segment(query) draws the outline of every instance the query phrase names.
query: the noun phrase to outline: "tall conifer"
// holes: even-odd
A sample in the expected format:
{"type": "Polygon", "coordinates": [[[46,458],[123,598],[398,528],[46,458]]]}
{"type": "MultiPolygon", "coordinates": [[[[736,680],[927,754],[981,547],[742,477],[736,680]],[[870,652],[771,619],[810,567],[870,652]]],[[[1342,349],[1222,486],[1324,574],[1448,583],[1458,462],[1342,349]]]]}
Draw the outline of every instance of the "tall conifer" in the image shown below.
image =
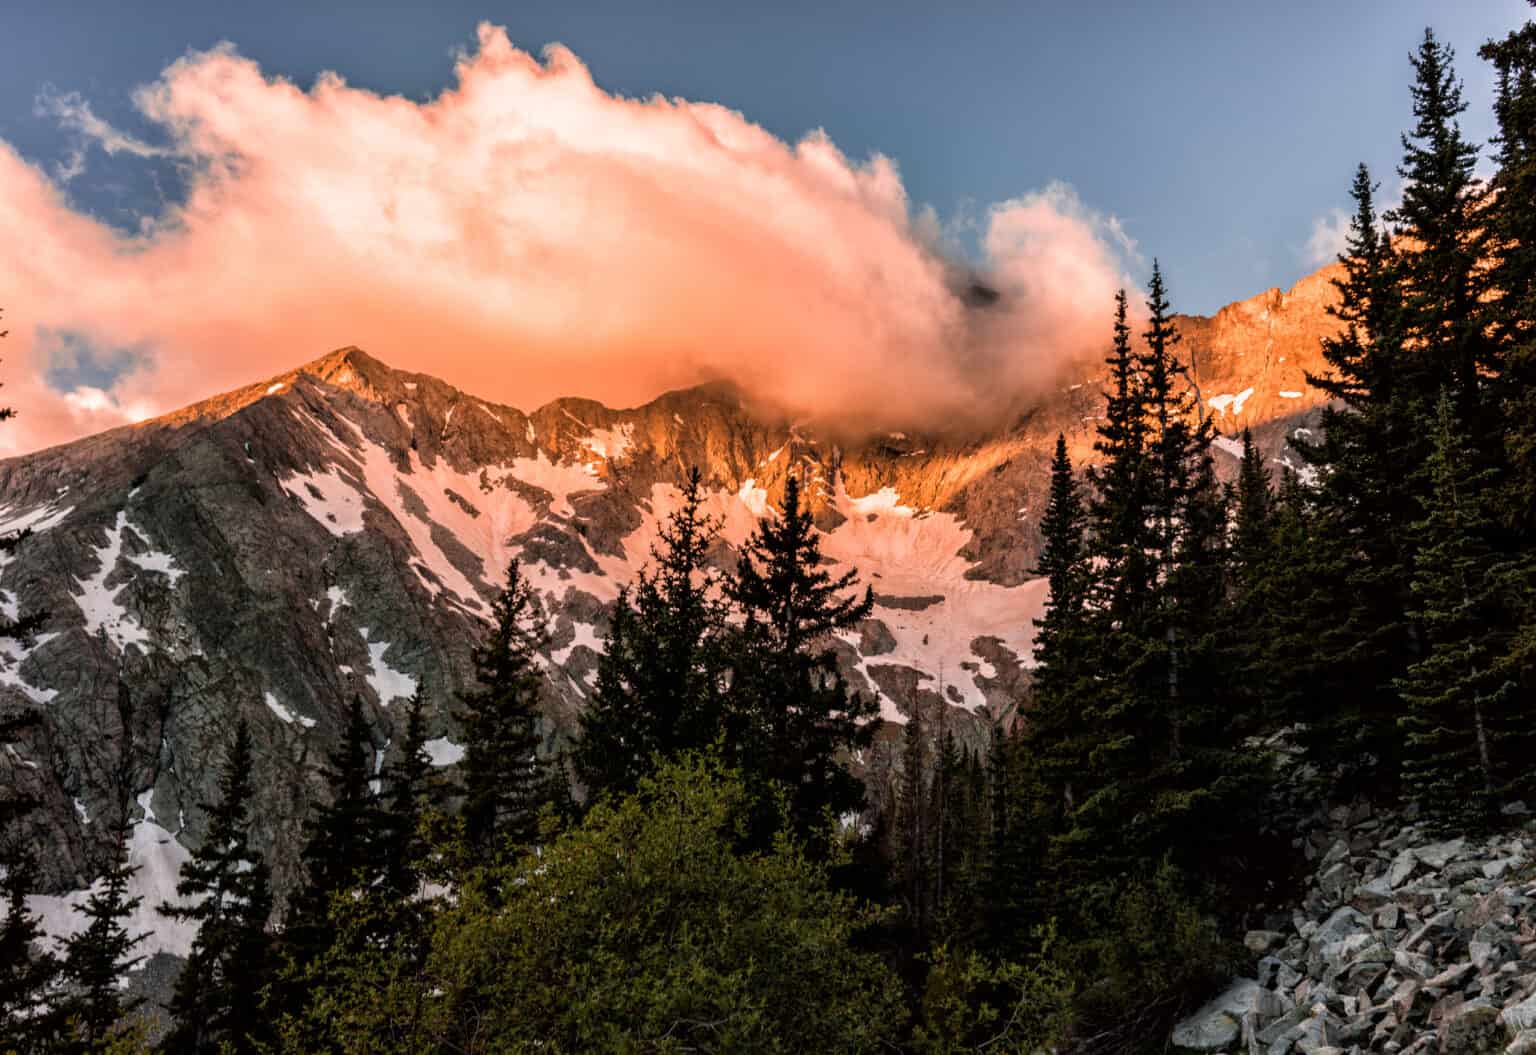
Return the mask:
{"type": "Polygon", "coordinates": [[[801,833],[823,832],[827,813],[835,818],[862,808],[865,798],[860,782],[841,763],[839,755],[869,746],[874,736],[875,701],[850,691],[838,670],[831,639],[835,633],[851,629],[869,615],[874,605],[870,590],[856,595],[856,572],[833,576],[826,568],[810,510],[802,503],[799,479],[791,475],[777,517],[763,517],[742,550],[734,575],[724,585],[742,620],[733,635],[731,703],[746,775],[765,791],[775,785],[787,792],[792,823],[801,833]]]}
{"type": "Polygon", "coordinates": [[[1033,653],[1035,665],[1027,724],[1029,745],[1039,777],[1052,789],[1050,811],[1058,816],[1078,799],[1074,785],[1083,774],[1091,747],[1083,721],[1084,710],[1097,690],[1094,618],[1089,606],[1092,573],[1085,544],[1083,510],[1064,435],[1058,435],[1052,462],[1048,504],[1041,522],[1043,545],[1036,573],[1047,580],[1048,592],[1043,616],[1035,622],[1033,653]]]}
{"type": "Polygon", "coordinates": [[[509,563],[506,582],[494,602],[491,629],[472,654],[478,686],[463,696],[463,709],[456,715],[464,728],[465,754],[461,768],[464,781],[463,821],[466,840],[487,860],[531,846],[537,835],[537,818],[543,785],[537,751],[540,741],[537,727],[542,680],[536,656],[547,640],[542,614],[532,588],[522,576],[517,560],[509,563]]]}
{"type": "Polygon", "coordinates": [[[591,792],[629,792],[656,758],[707,747],[725,731],[722,682],[725,619],[720,579],[707,563],[720,521],[705,514],[702,475],[695,467],[686,477],[678,507],[662,526],[651,552],[651,564],[620,594],[599,669],[595,696],[582,716],[582,736],[576,751],[577,770],[591,792]]]}
{"type": "Polygon", "coordinates": [[[1402,705],[1392,682],[1412,660],[1419,634],[1407,617],[1412,556],[1408,527],[1420,514],[1413,468],[1422,458],[1418,404],[1403,345],[1402,300],[1395,251],[1383,231],[1374,205],[1374,185],[1364,165],[1357,169],[1351,189],[1354,210],[1336,284],[1338,303],[1329,310],[1340,322],[1339,332],[1321,343],[1327,374],[1308,374],[1308,382],[1332,398],[1320,413],[1321,441],[1294,438],[1291,442],[1317,481],[1310,520],[1313,536],[1308,561],[1330,563],[1333,573],[1318,581],[1333,594],[1331,601],[1313,606],[1314,661],[1291,669],[1287,678],[1308,670],[1318,679],[1288,694],[1298,707],[1291,716],[1305,724],[1304,741],[1314,762],[1327,774],[1342,773],[1347,779],[1392,778],[1399,752],[1395,721],[1402,705]]]}
{"type": "MultiPolygon", "coordinates": [[[[46,946],[40,918],[29,910],[26,898],[37,892],[38,864],[32,818],[36,800],[14,788],[0,789],[0,912],[0,1033],[0,1037],[8,1037],[18,1051],[41,1050],[62,1035],[62,1015],[54,1004],[63,964],[46,946]]],[[[0,721],[0,746],[10,744],[22,728],[37,724],[39,715],[31,711],[0,721]]]]}
{"type": "Polygon", "coordinates": [[[65,941],[63,974],[73,990],[66,1004],[81,1051],[89,1051],[109,1040],[125,1018],[145,1003],[142,997],[124,997],[120,983],[145,957],[134,952],[147,935],[130,933],[124,921],[131,916],[143,899],[128,892],[138,866],[130,862],[129,847],[130,826],[123,808],[121,820],[114,827],[113,858],[110,866],[78,910],[88,921],[84,929],[65,941]]]}
{"type": "Polygon", "coordinates": [[[1504,797],[1530,785],[1529,763],[1536,741],[1531,725],[1532,715],[1502,659],[1508,624],[1500,618],[1500,557],[1492,545],[1493,522],[1487,508],[1492,471],[1479,468],[1447,395],[1438,406],[1430,471],[1433,490],[1426,503],[1425,518],[1416,526],[1420,542],[1412,588],[1428,644],[1426,657],[1409,667],[1400,685],[1409,707],[1402,724],[1407,734],[1407,773],[1410,792],[1428,814],[1449,820],[1486,820],[1504,797]]]}
{"type": "Polygon", "coordinates": [[[218,800],[202,805],[209,817],[205,838],[181,870],[176,889],[178,903],[166,902],[158,910],[172,919],[196,923],[199,928],[188,959],[179,976],[169,1010],[175,1024],[160,1049],[175,1055],[242,1055],[259,1051],[258,1044],[270,1039],[257,997],[267,980],[270,953],[266,929],[272,906],[267,865],[250,842],[250,806],[253,776],[252,746],[248,723],[242,718],[237,724],[220,779],[218,800]]]}

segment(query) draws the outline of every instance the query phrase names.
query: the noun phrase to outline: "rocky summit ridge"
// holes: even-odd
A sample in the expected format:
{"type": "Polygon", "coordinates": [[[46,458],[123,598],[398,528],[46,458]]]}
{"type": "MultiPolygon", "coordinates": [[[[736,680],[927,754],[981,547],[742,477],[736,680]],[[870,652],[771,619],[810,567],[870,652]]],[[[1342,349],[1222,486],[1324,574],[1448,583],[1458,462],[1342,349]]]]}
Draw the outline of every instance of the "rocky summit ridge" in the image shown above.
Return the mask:
{"type": "MultiPolygon", "coordinates": [[[[857,760],[878,810],[890,795],[898,723],[916,708],[949,708],[952,729],[978,744],[1026,698],[1030,641],[1045,589],[1034,577],[1051,444],[1064,432],[1080,464],[1090,461],[1103,384],[1100,363],[1071,366],[1009,425],[972,439],[888,432],[852,442],[750,407],[740,392],[720,383],[669,393],[630,410],[564,398],[530,412],[476,398],[430,376],[397,370],[352,347],[162,417],[0,463],[0,532],[30,532],[0,563],[0,601],[8,612],[48,613],[34,641],[0,643],[0,715],[34,707],[43,720],[0,753],[0,779],[40,800],[48,894],[34,902],[55,934],[79,925],[72,911],[113,849],[103,819],[126,806],[149,952],[184,954],[191,934],[153,915],[202,832],[223,741],[237,716],[250,721],[256,748],[256,835],[282,891],[293,885],[301,820],[323,785],[317,771],[353,695],[365,700],[381,766],[392,751],[403,701],[419,688],[427,703],[435,762],[449,768],[461,755],[450,710],[469,673],[469,652],[509,558],[520,557],[548,617],[544,746],[554,751],[571,736],[593,682],[613,597],[641,566],[690,466],[700,468],[721,534],[714,559],[726,564],[794,472],[806,479],[826,553],[840,567],[853,567],[876,594],[873,617],[835,645],[853,687],[877,697],[888,725],[873,750],[857,760]]],[[[1313,425],[1320,398],[1303,377],[1320,366],[1316,337],[1327,330],[1325,274],[1227,308],[1212,319],[1180,318],[1202,401],[1222,432],[1219,469],[1234,469],[1239,430],[1251,425],[1272,462],[1292,462],[1286,440],[1313,425]]]]}

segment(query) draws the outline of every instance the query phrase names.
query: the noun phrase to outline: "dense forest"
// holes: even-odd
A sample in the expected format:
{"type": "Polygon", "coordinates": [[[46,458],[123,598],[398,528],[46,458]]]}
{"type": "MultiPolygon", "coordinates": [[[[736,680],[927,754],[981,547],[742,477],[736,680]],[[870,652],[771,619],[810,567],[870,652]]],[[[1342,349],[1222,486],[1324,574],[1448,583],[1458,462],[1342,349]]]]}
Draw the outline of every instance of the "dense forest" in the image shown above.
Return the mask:
{"type": "MultiPolygon", "coordinates": [[[[1037,627],[1032,695],[981,755],[961,747],[939,711],[908,716],[895,810],[867,826],[863,786],[844,763],[871,742],[879,714],[839,676],[830,641],[869,615],[870,592],[851,575],[831,575],[795,479],[727,572],[710,561],[716,534],[695,472],[642,574],[621,593],[580,737],[564,758],[537,753],[544,614],[514,561],[474,658],[478,688],[454,702],[466,752],[450,783],[429,763],[420,696],[411,702],[399,758],[379,772],[360,700],[325,768],[329,797],[308,821],[304,887],[279,906],[250,835],[250,733],[232,729],[207,834],[160,913],[198,927],[159,1040],[121,982],[138,962],[128,917],[127,809],[117,819],[121,853],[83,908],[90,925],[50,948],[25,902],[37,882],[26,800],[0,797],[0,1052],[30,1053],[957,1052],[1162,1050],[1172,1023],[1234,970],[1249,920],[1285,903],[1296,864],[1287,810],[1370,798],[1399,803],[1445,831],[1497,830],[1536,798],[1536,205],[1536,22],[1482,48],[1498,76],[1490,180],[1457,123],[1466,106],[1449,49],[1428,31],[1411,60],[1413,126],[1402,136],[1401,202],[1380,209],[1378,177],[1361,167],[1349,188],[1354,207],[1324,374],[1309,380],[1331,398],[1316,436],[1292,440],[1305,465],[1275,478],[1247,441],[1236,482],[1223,485],[1213,462],[1214,429],[1189,382],[1163,273],[1154,267],[1142,313],[1124,293],[1106,309],[1107,382],[1092,466],[1075,466],[1057,441],[1039,571],[1051,599],[1037,627]]],[[[22,639],[38,628],[36,615],[0,627],[22,639]]]]}

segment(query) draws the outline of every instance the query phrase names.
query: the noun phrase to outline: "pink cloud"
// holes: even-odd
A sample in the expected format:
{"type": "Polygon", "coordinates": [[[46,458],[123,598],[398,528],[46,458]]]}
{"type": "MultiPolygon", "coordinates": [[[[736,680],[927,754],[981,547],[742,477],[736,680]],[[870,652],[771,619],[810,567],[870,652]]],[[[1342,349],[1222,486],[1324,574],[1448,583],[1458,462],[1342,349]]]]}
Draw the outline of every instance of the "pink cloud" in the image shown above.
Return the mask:
{"type": "Polygon", "coordinates": [[[935,220],[911,207],[895,163],[881,156],[854,163],[819,131],[791,146],[720,105],[656,97],[638,101],[604,93],[572,52],[552,46],[541,61],[515,48],[500,28],[481,26],[477,47],[457,60],[457,85],[426,103],[373,94],[326,74],[305,92],[225,47],[180,59],[135,98],[193,173],[186,201],[129,237],[75,210],[51,177],[0,142],[0,236],[18,252],[7,299],[6,394],[23,414],[0,431],[0,446],[21,452],[163,411],[288,368],[337,346],[356,343],[398,367],[432,373],[477,394],[527,408],[563,394],[628,405],[707,376],[726,376],[797,415],[834,416],[872,428],[945,424],[991,413],[1042,383],[1064,359],[1101,350],[1112,298],[1130,243],[1061,184],[992,208],[981,233],[989,278],[1005,296],[990,309],[967,308],[955,264],[936,247],[935,220]],[[144,346],[153,359],[106,390],[53,391],[44,383],[36,338],[39,328],[81,333],[107,347],[144,346]]]}

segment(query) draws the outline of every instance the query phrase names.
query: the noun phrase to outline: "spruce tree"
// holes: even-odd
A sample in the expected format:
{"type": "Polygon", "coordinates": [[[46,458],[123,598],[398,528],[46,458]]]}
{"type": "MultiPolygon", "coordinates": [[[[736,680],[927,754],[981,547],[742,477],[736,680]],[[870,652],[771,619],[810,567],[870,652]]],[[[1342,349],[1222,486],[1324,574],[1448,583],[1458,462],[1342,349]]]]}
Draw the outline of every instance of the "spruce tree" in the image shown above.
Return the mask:
{"type": "Polygon", "coordinates": [[[63,974],[73,991],[66,1005],[78,1045],[85,1052],[107,1042],[126,1017],[143,1005],[143,997],[124,998],[120,983],[145,958],[133,952],[147,935],[130,933],[124,922],[136,909],[143,899],[129,894],[129,887],[138,867],[129,860],[130,827],[123,808],[121,820],[113,827],[114,855],[110,866],[78,911],[88,920],[85,928],[65,941],[63,974]]]}
{"type": "Polygon", "coordinates": [[[621,593],[617,601],[591,704],[582,714],[582,735],[576,750],[577,771],[591,793],[622,793],[632,790],[656,759],[709,746],[724,730],[722,679],[725,613],[719,577],[707,563],[720,523],[703,512],[702,474],[695,467],[686,477],[678,507],[661,527],[651,551],[651,564],[621,593]]]}
{"type": "MultiPolygon", "coordinates": [[[[872,592],[857,595],[854,570],[835,577],[827,569],[809,508],[802,504],[799,479],[790,475],[777,517],[763,517],[742,550],[735,572],[724,585],[742,620],[733,632],[731,707],[745,775],[758,792],[770,792],[775,785],[787,794],[791,825],[803,835],[826,832],[826,821],[863,808],[864,796],[860,782],[840,763],[838,755],[868,747],[874,736],[875,701],[850,691],[838,670],[831,642],[835,633],[852,629],[873,611],[872,592]]],[[[769,825],[759,825],[759,835],[766,835],[769,825]]]]}
{"type": "Polygon", "coordinates": [[[383,827],[377,796],[371,783],[374,745],[361,698],[355,695],[349,704],[340,742],[329,754],[323,772],[327,785],[327,800],[315,806],[305,825],[305,843],[301,855],[307,880],[295,895],[281,941],[289,960],[285,973],[293,979],[295,969],[302,971],[329,947],[332,935],[329,919],[332,899],[341,892],[356,886],[370,886],[383,876],[383,827]]]}
{"type": "Polygon", "coordinates": [[[537,821],[543,783],[537,751],[540,741],[537,727],[542,681],[537,654],[548,642],[538,601],[515,559],[510,562],[505,583],[494,602],[490,630],[471,654],[478,686],[462,696],[463,707],[456,715],[464,730],[465,753],[461,768],[464,784],[462,815],[466,842],[487,862],[532,846],[537,836],[537,821]]]}
{"type": "Polygon", "coordinates": [[[1536,548],[1529,541],[1536,529],[1536,22],[1529,22],[1500,41],[1490,41],[1480,53],[1494,65],[1497,77],[1495,113],[1498,122],[1496,167],[1484,210],[1490,234],[1490,291],[1486,303],[1491,338],[1497,342],[1500,375],[1493,379],[1502,429],[1505,476],[1500,480],[1496,503],[1491,507],[1503,536],[1498,547],[1506,554],[1506,625],[1513,625],[1506,662],[1527,696],[1536,682],[1536,548]]]}
{"type": "Polygon", "coordinates": [[[1151,597],[1150,571],[1147,559],[1145,503],[1147,468],[1145,407],[1137,358],[1132,348],[1125,290],[1116,294],[1112,350],[1107,359],[1111,389],[1104,394],[1105,406],[1094,446],[1103,463],[1088,473],[1091,484],[1089,558],[1100,570],[1092,582],[1093,605],[1111,627],[1130,624],[1140,618],[1151,597]]]}
{"type": "Polygon", "coordinates": [[[1271,548],[1273,505],[1270,476],[1249,429],[1245,428],[1242,435],[1242,451],[1238,476],[1233,501],[1233,524],[1230,547],[1231,562],[1236,576],[1242,581],[1257,575],[1271,548]]]}
{"type": "Polygon", "coordinates": [[[1092,572],[1085,543],[1083,510],[1064,435],[1058,435],[1052,463],[1048,505],[1041,522],[1043,545],[1036,573],[1048,581],[1048,594],[1042,618],[1035,621],[1034,661],[1028,722],[1028,749],[1034,757],[1036,775],[1050,789],[1050,800],[1042,805],[1042,814],[1059,818],[1077,802],[1076,782],[1084,770],[1091,745],[1081,716],[1098,688],[1094,670],[1096,622],[1089,607],[1092,572]]]}
{"type": "Polygon", "coordinates": [[[1400,684],[1409,709],[1402,723],[1407,735],[1406,775],[1409,792],[1427,814],[1448,821],[1486,821],[1505,797],[1530,787],[1529,761],[1536,746],[1532,712],[1501,659],[1508,630],[1500,615],[1502,581],[1499,555],[1492,544],[1494,525],[1487,506],[1493,472],[1480,468],[1446,395],[1438,406],[1430,468],[1433,490],[1426,503],[1425,518],[1416,525],[1420,542],[1412,588],[1428,644],[1426,657],[1409,667],[1400,684]]]}
{"type": "Polygon", "coordinates": [[[986,793],[979,765],[972,754],[962,749],[952,729],[946,728],[945,712],[941,711],[938,755],[934,765],[930,791],[933,832],[931,883],[936,936],[953,947],[971,948],[982,930],[984,913],[981,900],[986,869],[982,803],[986,793]]]}
{"type": "Polygon", "coordinates": [[[1176,356],[1177,336],[1160,268],[1155,266],[1148,293],[1149,320],[1140,351],[1131,352],[1123,296],[1117,304],[1111,392],[1098,446],[1109,460],[1093,476],[1098,492],[1090,509],[1093,629],[1084,646],[1099,682],[1080,710],[1085,764],[1052,856],[1053,883],[1064,890],[1123,869],[1146,871],[1166,852],[1188,866],[1218,847],[1241,820],[1242,799],[1251,792],[1253,775],[1243,757],[1225,684],[1225,502],[1213,472],[1210,422],[1201,415],[1185,367],[1176,356]]]}
{"type": "Polygon", "coordinates": [[[181,870],[176,889],[178,903],[164,902],[158,911],[172,919],[197,923],[198,929],[188,960],[179,976],[169,1010],[175,1024],[161,1045],[161,1051],[178,1055],[240,1055],[257,1052],[269,1036],[257,997],[268,979],[270,952],[266,927],[273,907],[267,865],[250,840],[253,759],[249,725],[242,717],[237,724],[220,778],[218,800],[201,806],[209,816],[206,837],[181,870]]]}
{"type": "MultiPolygon", "coordinates": [[[[54,1005],[63,964],[46,946],[40,919],[28,910],[27,897],[37,892],[38,864],[31,821],[36,801],[10,787],[0,794],[0,906],[4,906],[0,922],[0,1037],[6,1037],[18,1052],[43,1051],[63,1034],[61,1010],[54,1005]]],[[[9,744],[21,729],[39,722],[36,712],[30,712],[0,721],[0,745],[9,744]]]]}
{"type": "Polygon", "coordinates": [[[926,944],[930,919],[930,906],[928,900],[929,830],[929,813],[925,786],[928,746],[920,711],[915,705],[903,729],[900,782],[897,789],[894,858],[894,869],[907,919],[918,948],[926,944]]]}
{"type": "Polygon", "coordinates": [[[1410,57],[1415,77],[1411,90],[1415,127],[1402,137],[1404,156],[1398,171],[1403,180],[1403,202],[1387,216],[1405,249],[1397,255],[1396,276],[1402,291],[1402,330],[1410,355],[1414,402],[1423,420],[1432,419],[1441,390],[1448,391],[1472,448],[1484,465],[1501,426],[1486,393],[1485,375],[1498,373],[1497,344],[1489,339],[1486,306],[1489,235],[1483,215],[1484,191],[1474,172],[1479,150],[1462,136],[1457,118],[1467,109],[1453,67],[1453,51],[1427,30],[1416,54],[1410,57]]]}
{"type": "Polygon", "coordinates": [[[401,901],[417,897],[429,848],[422,828],[427,814],[438,806],[441,790],[426,747],[427,735],[423,697],[419,687],[409,700],[399,758],[384,768],[382,797],[384,890],[389,898],[401,901]]]}
{"type": "MultiPolygon", "coordinates": [[[[35,799],[13,787],[0,790],[0,899],[5,909],[0,921],[0,1036],[13,1038],[18,1049],[42,1050],[45,1042],[58,1036],[62,1025],[50,1001],[60,978],[62,963],[43,944],[39,918],[28,911],[26,897],[37,892],[38,864],[31,818],[38,805],[35,799]]],[[[15,618],[0,614],[0,637],[27,644],[46,619],[46,613],[34,612],[15,618]]],[[[0,746],[11,744],[23,730],[40,725],[40,714],[30,709],[0,719],[0,746]]],[[[0,536],[0,554],[11,555],[27,535],[27,531],[0,536]]],[[[16,413],[12,407],[0,407],[0,421],[10,420],[16,413]]]]}
{"type": "Polygon", "coordinates": [[[1498,82],[1495,112],[1498,125],[1496,167],[1486,200],[1485,214],[1490,237],[1490,336],[1497,341],[1501,371],[1497,381],[1499,407],[1504,425],[1504,454],[1510,473],[1500,517],[1512,530],[1527,535],[1536,527],[1536,23],[1528,22],[1502,40],[1486,44],[1480,53],[1494,65],[1498,82]]]}
{"type": "Polygon", "coordinates": [[[1297,707],[1289,716],[1305,726],[1304,745],[1321,772],[1344,777],[1343,794],[1351,793],[1352,782],[1394,778],[1399,750],[1395,722],[1402,704],[1392,684],[1413,658],[1419,635],[1407,617],[1412,556],[1408,527],[1420,514],[1413,467],[1422,461],[1420,415],[1403,342],[1403,313],[1396,252],[1382,230],[1374,203],[1374,185],[1364,165],[1357,169],[1350,192],[1355,208],[1341,261],[1343,276],[1334,280],[1339,302],[1329,310],[1340,322],[1339,332],[1321,343],[1328,374],[1308,376],[1308,382],[1331,398],[1320,414],[1321,442],[1294,438],[1291,443],[1318,481],[1308,516],[1313,536],[1308,562],[1327,564],[1330,574],[1320,581],[1333,597],[1312,607],[1316,662],[1305,664],[1317,679],[1288,693],[1297,707]]]}

